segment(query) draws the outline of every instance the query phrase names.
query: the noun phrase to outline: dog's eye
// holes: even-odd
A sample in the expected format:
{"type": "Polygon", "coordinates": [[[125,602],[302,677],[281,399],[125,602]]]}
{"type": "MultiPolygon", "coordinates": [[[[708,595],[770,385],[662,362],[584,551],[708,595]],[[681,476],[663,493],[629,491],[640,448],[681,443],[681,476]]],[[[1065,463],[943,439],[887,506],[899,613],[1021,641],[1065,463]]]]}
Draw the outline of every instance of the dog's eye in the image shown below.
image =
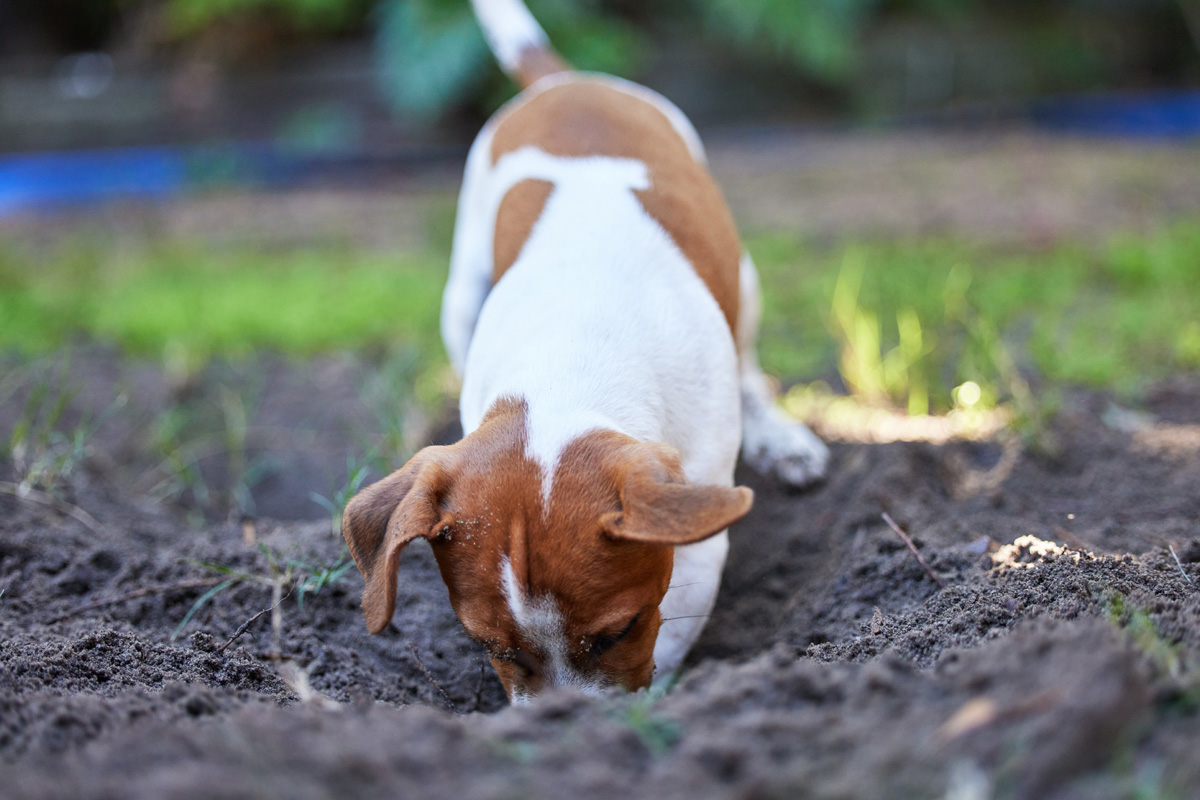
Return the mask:
{"type": "Polygon", "coordinates": [[[642,612],[639,612],[621,631],[615,634],[602,634],[595,636],[589,649],[589,655],[593,658],[598,658],[627,636],[633,630],[640,618],[642,612]]]}
{"type": "Polygon", "coordinates": [[[527,678],[537,673],[541,669],[541,664],[537,658],[530,653],[520,648],[510,648],[500,652],[489,651],[489,656],[496,661],[514,664],[527,678]]]}
{"type": "Polygon", "coordinates": [[[524,674],[526,678],[530,677],[537,673],[540,668],[540,664],[536,658],[526,651],[519,649],[513,651],[511,660],[524,674]]]}

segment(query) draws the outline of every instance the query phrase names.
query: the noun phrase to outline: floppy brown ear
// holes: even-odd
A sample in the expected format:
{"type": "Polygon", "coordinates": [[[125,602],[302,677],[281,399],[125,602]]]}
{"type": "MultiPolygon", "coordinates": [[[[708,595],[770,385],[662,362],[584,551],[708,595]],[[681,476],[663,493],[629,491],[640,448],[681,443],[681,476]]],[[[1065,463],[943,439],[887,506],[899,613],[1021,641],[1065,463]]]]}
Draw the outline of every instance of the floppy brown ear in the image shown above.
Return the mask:
{"type": "Polygon", "coordinates": [[[613,538],[656,544],[683,545],[701,541],[723,530],[749,512],[753,501],[753,492],[744,486],[731,488],[687,483],[674,448],[657,443],[639,443],[624,449],[622,463],[617,466],[617,481],[620,488],[622,511],[602,514],[601,525],[613,538]]]}
{"type": "Polygon", "coordinates": [[[394,614],[399,558],[404,547],[416,538],[434,538],[444,525],[438,503],[451,482],[450,447],[427,447],[419,452],[403,467],[382,480],[363,489],[349,503],[343,515],[343,535],[365,581],[362,604],[369,633],[378,633],[386,627],[394,614]]]}

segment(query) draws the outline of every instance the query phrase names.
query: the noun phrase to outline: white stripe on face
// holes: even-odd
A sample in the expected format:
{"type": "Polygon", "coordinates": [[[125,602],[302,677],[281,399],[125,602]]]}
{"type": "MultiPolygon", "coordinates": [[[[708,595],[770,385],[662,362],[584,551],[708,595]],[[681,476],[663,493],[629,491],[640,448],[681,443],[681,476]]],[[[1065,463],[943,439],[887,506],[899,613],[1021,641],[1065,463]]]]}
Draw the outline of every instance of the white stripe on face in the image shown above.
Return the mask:
{"type": "MultiPolygon", "coordinates": [[[[507,556],[503,556],[500,562],[503,590],[513,620],[523,639],[529,642],[534,656],[540,661],[546,687],[559,686],[573,687],[593,696],[601,694],[607,685],[602,676],[584,674],[575,668],[568,659],[568,647],[562,614],[552,595],[543,595],[531,600],[517,579],[507,556]]],[[[517,704],[528,702],[531,696],[525,687],[513,686],[511,699],[517,704]]]]}

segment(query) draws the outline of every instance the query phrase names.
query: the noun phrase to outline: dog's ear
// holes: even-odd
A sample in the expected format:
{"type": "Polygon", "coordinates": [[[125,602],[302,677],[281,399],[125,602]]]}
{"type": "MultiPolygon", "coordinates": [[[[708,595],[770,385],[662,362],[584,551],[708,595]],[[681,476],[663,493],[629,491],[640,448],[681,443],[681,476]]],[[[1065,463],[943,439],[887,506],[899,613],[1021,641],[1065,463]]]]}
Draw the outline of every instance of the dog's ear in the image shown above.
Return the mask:
{"type": "Polygon", "coordinates": [[[680,464],[678,451],[664,444],[638,443],[622,448],[615,468],[615,479],[620,492],[621,511],[603,514],[600,521],[602,528],[613,538],[654,544],[683,545],[701,541],[721,531],[750,511],[754,493],[746,487],[725,487],[687,483],[680,464]]]}
{"type": "Polygon", "coordinates": [[[453,478],[453,452],[451,447],[427,447],[420,451],[403,467],[382,480],[363,489],[351,500],[344,512],[342,526],[344,537],[365,581],[362,604],[369,632],[378,633],[386,627],[394,614],[399,558],[404,547],[416,538],[433,539],[448,522],[439,509],[439,500],[446,492],[453,478]]]}

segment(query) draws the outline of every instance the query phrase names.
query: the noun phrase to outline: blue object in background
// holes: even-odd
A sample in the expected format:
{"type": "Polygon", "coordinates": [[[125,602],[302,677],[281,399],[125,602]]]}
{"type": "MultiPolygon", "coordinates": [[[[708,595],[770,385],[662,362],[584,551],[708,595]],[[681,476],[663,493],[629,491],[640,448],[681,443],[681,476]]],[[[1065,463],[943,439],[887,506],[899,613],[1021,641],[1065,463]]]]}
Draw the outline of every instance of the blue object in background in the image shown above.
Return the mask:
{"type": "Polygon", "coordinates": [[[0,156],[0,215],[21,209],[74,204],[117,197],[145,198],[163,198],[183,189],[187,175],[186,159],[178,149],[167,147],[142,148],[26,154],[0,156]]]}
{"type": "MultiPolygon", "coordinates": [[[[349,148],[320,152],[280,144],[243,142],[201,146],[164,146],[0,156],[0,217],[20,210],[52,208],[118,198],[163,199],[187,190],[216,186],[286,186],[313,179],[360,180],[388,169],[465,156],[465,149],[452,145],[409,149],[403,153],[373,154],[349,148]]],[[[1130,138],[1181,139],[1200,138],[1200,90],[1062,97],[1036,102],[1023,117],[1035,127],[1063,133],[1130,138]]]]}
{"type": "Polygon", "coordinates": [[[1200,91],[1165,91],[1066,97],[1041,102],[1035,105],[1031,117],[1035,124],[1053,130],[1087,135],[1169,139],[1174,138],[1200,137],[1200,91]]]}
{"type": "Polygon", "coordinates": [[[445,145],[410,148],[408,152],[377,154],[348,151],[314,153],[269,143],[223,143],[212,145],[143,147],[102,150],[0,155],[0,216],[23,210],[44,210],[122,198],[149,200],[163,199],[183,192],[215,187],[284,187],[315,180],[364,181],[384,171],[409,168],[439,161],[464,160],[466,147],[445,145]]]}

